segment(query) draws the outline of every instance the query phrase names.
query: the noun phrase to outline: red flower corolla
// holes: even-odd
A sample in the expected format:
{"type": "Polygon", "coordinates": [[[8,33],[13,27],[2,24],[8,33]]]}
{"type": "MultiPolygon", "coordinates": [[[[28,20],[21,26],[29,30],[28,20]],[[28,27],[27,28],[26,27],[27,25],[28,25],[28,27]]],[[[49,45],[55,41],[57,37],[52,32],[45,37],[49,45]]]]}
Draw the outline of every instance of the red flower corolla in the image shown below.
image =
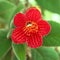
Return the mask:
{"type": "Polygon", "coordinates": [[[27,43],[28,46],[32,48],[36,48],[42,45],[43,41],[42,37],[46,35],[50,32],[50,24],[42,19],[42,17],[41,12],[37,9],[33,7],[31,8],[29,8],[26,12],[25,14],[19,13],[15,15],[14,20],[14,25],[17,27],[13,30],[12,35],[12,41],[17,44],[20,44],[27,43]]]}

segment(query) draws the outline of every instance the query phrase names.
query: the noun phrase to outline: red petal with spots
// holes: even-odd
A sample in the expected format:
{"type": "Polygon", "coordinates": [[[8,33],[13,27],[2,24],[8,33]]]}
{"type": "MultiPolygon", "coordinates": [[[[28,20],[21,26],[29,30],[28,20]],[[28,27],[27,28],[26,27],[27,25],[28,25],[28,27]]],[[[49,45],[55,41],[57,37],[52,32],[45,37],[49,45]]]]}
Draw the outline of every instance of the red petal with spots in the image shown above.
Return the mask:
{"type": "Polygon", "coordinates": [[[33,48],[37,48],[41,46],[42,44],[42,36],[38,34],[32,34],[32,35],[27,37],[27,43],[29,47],[33,48]]]}
{"type": "Polygon", "coordinates": [[[23,27],[25,24],[27,20],[27,19],[24,14],[20,13],[16,14],[16,16],[14,18],[14,23],[16,27],[23,27]]]}
{"type": "Polygon", "coordinates": [[[37,22],[40,18],[41,20],[41,12],[37,9],[33,7],[31,8],[29,8],[26,12],[26,16],[27,16],[29,20],[36,21],[37,22]]]}
{"type": "Polygon", "coordinates": [[[17,44],[22,44],[26,41],[26,37],[22,29],[20,28],[15,28],[12,33],[12,41],[17,44]]]}
{"type": "Polygon", "coordinates": [[[39,28],[39,33],[43,36],[47,35],[50,31],[51,29],[50,24],[47,22],[43,20],[42,20],[38,22],[39,28]]]}

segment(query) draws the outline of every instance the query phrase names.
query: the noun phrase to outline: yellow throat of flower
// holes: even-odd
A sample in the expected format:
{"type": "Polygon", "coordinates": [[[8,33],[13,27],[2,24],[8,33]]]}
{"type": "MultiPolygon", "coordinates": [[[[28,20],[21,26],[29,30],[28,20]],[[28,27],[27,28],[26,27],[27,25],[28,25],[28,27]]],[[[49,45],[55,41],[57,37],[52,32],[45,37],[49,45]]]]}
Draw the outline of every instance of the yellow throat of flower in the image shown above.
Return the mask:
{"type": "Polygon", "coordinates": [[[24,30],[28,36],[29,35],[32,33],[34,33],[38,32],[38,27],[37,23],[33,22],[27,22],[24,28],[24,30]]]}

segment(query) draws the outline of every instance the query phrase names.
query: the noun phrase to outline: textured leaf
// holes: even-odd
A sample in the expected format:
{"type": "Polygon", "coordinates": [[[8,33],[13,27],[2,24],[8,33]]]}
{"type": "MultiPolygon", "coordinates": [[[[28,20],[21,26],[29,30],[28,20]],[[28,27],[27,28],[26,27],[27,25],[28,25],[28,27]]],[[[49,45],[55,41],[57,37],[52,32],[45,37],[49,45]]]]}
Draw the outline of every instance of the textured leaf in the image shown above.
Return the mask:
{"type": "Polygon", "coordinates": [[[38,4],[39,5],[43,8],[56,13],[60,14],[60,0],[36,0],[38,4]]]}
{"type": "Polygon", "coordinates": [[[0,29],[0,59],[7,53],[10,48],[11,44],[11,42],[8,38],[7,40],[7,31],[3,31],[5,30],[1,31],[0,29]]]}
{"type": "Polygon", "coordinates": [[[6,26],[6,22],[5,24],[4,19],[0,18],[0,29],[7,27],[6,26]]]}
{"type": "Polygon", "coordinates": [[[51,26],[51,32],[46,36],[45,36],[43,40],[44,40],[43,43],[44,46],[60,46],[60,24],[52,21],[49,21],[49,22],[51,26]]]}
{"type": "Polygon", "coordinates": [[[24,45],[20,45],[19,43],[19,45],[13,44],[12,47],[15,54],[18,60],[25,60],[26,58],[26,50],[24,49],[26,49],[24,45]]]}
{"type": "Polygon", "coordinates": [[[41,47],[37,49],[32,49],[32,60],[59,60],[58,54],[57,53],[53,48],[41,47]]]}
{"type": "Polygon", "coordinates": [[[16,5],[19,3],[19,0],[7,0],[10,2],[16,5]]]}
{"type": "Polygon", "coordinates": [[[16,11],[15,9],[15,14],[21,11],[24,7],[24,5],[20,2],[17,6],[16,11]]]}
{"type": "Polygon", "coordinates": [[[6,55],[1,59],[3,60],[11,60],[12,55],[11,51],[12,50],[8,51],[6,55]]]}
{"type": "Polygon", "coordinates": [[[16,6],[9,2],[5,1],[0,1],[0,17],[4,19],[7,24],[10,20],[12,16],[12,15],[14,12],[16,6]]]}
{"type": "Polygon", "coordinates": [[[4,60],[17,60],[17,59],[12,50],[11,48],[6,55],[1,59],[4,60]]]}

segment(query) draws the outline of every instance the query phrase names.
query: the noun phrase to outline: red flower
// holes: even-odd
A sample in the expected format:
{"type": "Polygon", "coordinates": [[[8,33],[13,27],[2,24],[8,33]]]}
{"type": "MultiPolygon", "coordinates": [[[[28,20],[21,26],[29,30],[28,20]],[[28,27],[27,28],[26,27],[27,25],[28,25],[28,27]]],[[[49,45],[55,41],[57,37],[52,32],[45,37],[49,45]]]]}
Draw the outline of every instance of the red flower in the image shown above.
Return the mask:
{"type": "Polygon", "coordinates": [[[36,48],[42,45],[43,42],[42,37],[46,35],[50,32],[50,27],[49,23],[43,20],[41,14],[39,10],[35,8],[31,8],[27,10],[25,14],[20,13],[16,14],[16,16],[14,18],[14,24],[16,27],[12,33],[12,41],[17,44],[22,44],[26,42],[28,45],[29,46],[32,48],[36,48]]]}

